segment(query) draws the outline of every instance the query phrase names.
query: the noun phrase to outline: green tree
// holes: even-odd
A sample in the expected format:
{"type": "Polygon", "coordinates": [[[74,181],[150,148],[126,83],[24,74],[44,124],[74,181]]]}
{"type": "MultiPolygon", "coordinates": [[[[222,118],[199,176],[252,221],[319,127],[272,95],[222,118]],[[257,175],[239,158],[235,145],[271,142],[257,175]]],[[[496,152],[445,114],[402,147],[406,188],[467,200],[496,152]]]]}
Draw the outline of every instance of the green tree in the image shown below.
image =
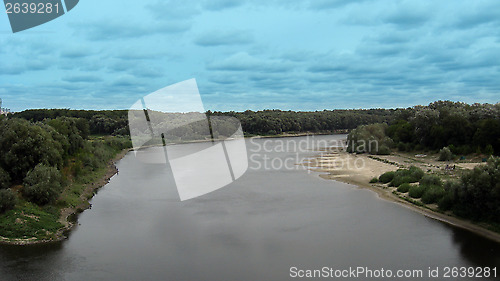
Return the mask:
{"type": "Polygon", "coordinates": [[[387,131],[387,135],[392,138],[395,142],[400,142],[409,143],[413,142],[414,138],[415,138],[414,133],[414,129],[412,125],[408,121],[404,120],[399,120],[395,123],[388,127],[387,131]]]}
{"type": "Polygon", "coordinates": [[[1,190],[0,191],[0,213],[2,213],[15,207],[17,200],[17,199],[13,191],[9,189],[3,189],[1,190]]]}
{"type": "Polygon", "coordinates": [[[348,143],[347,151],[354,153],[354,152],[361,153],[367,152],[373,154],[390,154],[390,148],[393,144],[392,140],[386,136],[385,131],[388,127],[387,124],[375,123],[377,124],[363,125],[355,129],[350,132],[347,139],[348,143]]]}
{"type": "Polygon", "coordinates": [[[466,172],[461,178],[462,185],[457,190],[457,201],[454,207],[454,211],[463,216],[469,217],[473,219],[500,222],[500,158],[489,157],[487,164],[478,166],[471,171],[466,172]]]}
{"type": "Polygon", "coordinates": [[[11,184],[11,179],[9,175],[4,169],[0,167],[0,189],[2,189],[9,188],[11,184]]]}
{"type": "Polygon", "coordinates": [[[47,166],[42,164],[38,164],[34,169],[28,172],[24,180],[22,192],[24,197],[30,201],[37,204],[42,205],[53,202],[57,199],[62,190],[62,180],[61,173],[54,167],[47,166]]]}
{"type": "Polygon", "coordinates": [[[451,151],[448,147],[443,147],[440,151],[438,160],[441,161],[448,161],[452,160],[453,156],[452,152],[451,151]]]}
{"type": "Polygon", "coordinates": [[[52,127],[60,134],[64,136],[67,140],[68,145],[65,149],[65,153],[68,155],[72,155],[84,146],[84,140],[88,134],[88,123],[84,120],[78,118],[64,117],[59,117],[55,119],[47,120],[46,123],[52,127]]]}
{"type": "Polygon", "coordinates": [[[40,163],[51,166],[61,167],[63,151],[61,144],[52,137],[52,133],[56,135],[56,132],[50,132],[42,127],[22,119],[14,118],[16,119],[4,120],[0,125],[0,166],[6,170],[14,181],[21,181],[26,175],[26,173],[40,163]]]}
{"type": "Polygon", "coordinates": [[[440,111],[426,107],[419,107],[416,111],[414,116],[411,118],[410,122],[415,128],[415,136],[417,140],[420,144],[430,146],[433,142],[431,135],[432,128],[438,124],[440,111]]]}

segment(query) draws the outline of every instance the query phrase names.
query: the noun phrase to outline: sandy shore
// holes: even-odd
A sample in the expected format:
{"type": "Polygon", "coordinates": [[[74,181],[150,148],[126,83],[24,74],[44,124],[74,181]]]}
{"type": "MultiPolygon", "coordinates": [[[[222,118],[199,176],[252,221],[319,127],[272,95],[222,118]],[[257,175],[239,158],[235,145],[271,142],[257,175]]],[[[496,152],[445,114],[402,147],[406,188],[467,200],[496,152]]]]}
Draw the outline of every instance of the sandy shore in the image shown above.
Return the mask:
{"type": "MultiPolygon", "coordinates": [[[[379,197],[402,205],[410,209],[418,212],[426,216],[449,224],[458,227],[469,230],[475,233],[500,243],[500,234],[492,231],[466,220],[460,219],[448,213],[444,214],[433,210],[437,206],[431,205],[424,207],[418,206],[409,202],[392,193],[397,188],[393,188],[380,184],[370,184],[369,182],[372,178],[377,177],[386,172],[395,170],[413,165],[421,167],[424,171],[431,170],[441,170],[446,163],[438,162],[433,159],[422,159],[415,160],[403,155],[377,156],[372,156],[365,154],[352,154],[341,151],[330,151],[310,160],[306,164],[310,169],[321,173],[320,178],[335,180],[354,185],[371,190],[377,193],[379,197]]],[[[477,162],[462,166],[469,168],[476,166],[477,162]]]]}

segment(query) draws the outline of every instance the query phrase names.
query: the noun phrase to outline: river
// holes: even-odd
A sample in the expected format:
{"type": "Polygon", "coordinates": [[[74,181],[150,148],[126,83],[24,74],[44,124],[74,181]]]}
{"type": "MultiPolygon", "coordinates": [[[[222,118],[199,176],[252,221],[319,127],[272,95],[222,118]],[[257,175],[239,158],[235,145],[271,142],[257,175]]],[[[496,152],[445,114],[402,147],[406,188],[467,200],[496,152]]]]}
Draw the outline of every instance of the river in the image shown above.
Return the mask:
{"type": "MultiPolygon", "coordinates": [[[[398,204],[380,199],[371,191],[335,181],[321,179],[318,174],[289,163],[315,155],[313,142],[321,143],[338,140],[346,135],[247,140],[247,147],[251,158],[247,172],[240,178],[229,185],[201,197],[180,202],[169,165],[148,164],[137,161],[133,153],[129,153],[116,164],[120,172],[91,200],[92,208],[82,213],[67,240],[51,244],[24,246],[0,246],[0,280],[290,280],[297,270],[330,268],[335,269],[347,269],[359,266],[374,270],[391,270],[394,275],[397,270],[422,270],[423,278],[380,278],[376,280],[441,280],[446,267],[496,266],[500,270],[500,245],[469,232],[426,217],[398,204]],[[298,151],[293,146],[281,144],[308,140],[310,147],[298,151]],[[428,278],[428,268],[438,269],[441,278],[428,278]]],[[[449,277],[448,280],[470,280],[449,277]]],[[[359,277],[351,280],[370,280],[359,277]]],[[[153,152],[161,148],[149,148],[153,152]]],[[[491,277],[480,280],[495,280],[491,277]]]]}

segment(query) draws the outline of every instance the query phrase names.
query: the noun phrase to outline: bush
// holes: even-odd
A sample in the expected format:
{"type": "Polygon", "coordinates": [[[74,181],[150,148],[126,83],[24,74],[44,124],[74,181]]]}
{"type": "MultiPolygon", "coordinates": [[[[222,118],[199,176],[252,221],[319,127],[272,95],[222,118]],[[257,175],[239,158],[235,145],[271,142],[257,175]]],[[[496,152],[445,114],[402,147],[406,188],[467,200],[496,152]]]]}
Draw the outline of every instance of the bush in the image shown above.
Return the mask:
{"type": "Polygon", "coordinates": [[[484,153],[489,156],[493,155],[494,154],[494,150],[492,145],[490,144],[488,144],[484,150],[484,153]]]}
{"type": "Polygon", "coordinates": [[[417,185],[413,185],[415,186],[411,186],[409,190],[409,196],[413,198],[421,198],[425,191],[426,191],[426,187],[425,186],[417,185]]]}
{"type": "Polygon", "coordinates": [[[0,189],[2,189],[9,188],[11,184],[11,179],[9,175],[5,170],[0,167],[0,189]]]}
{"type": "Polygon", "coordinates": [[[443,147],[440,151],[439,159],[437,160],[442,161],[448,161],[452,160],[453,156],[453,155],[451,151],[448,147],[443,147]]]}
{"type": "Polygon", "coordinates": [[[478,165],[472,170],[465,171],[461,177],[459,188],[456,188],[454,193],[456,201],[453,207],[453,211],[458,215],[476,220],[482,220],[500,223],[500,210],[499,206],[500,198],[500,157],[489,157],[487,165],[478,165]]]}
{"type": "Polygon", "coordinates": [[[378,155],[388,155],[392,152],[391,151],[386,145],[382,145],[382,147],[381,145],[377,152],[378,155]]]}
{"type": "Polygon", "coordinates": [[[441,186],[429,186],[425,191],[421,198],[422,202],[426,204],[430,204],[438,202],[442,199],[446,192],[445,191],[441,186]]]}
{"type": "Polygon", "coordinates": [[[55,201],[62,190],[62,179],[61,174],[55,167],[46,166],[42,164],[38,164],[34,169],[28,172],[24,180],[24,186],[22,190],[24,196],[30,201],[39,205],[43,205],[55,201]]]}
{"type": "Polygon", "coordinates": [[[457,181],[450,180],[443,183],[444,194],[441,199],[437,201],[439,209],[443,211],[446,211],[452,209],[456,202],[455,201],[456,199],[455,194],[459,194],[458,193],[462,186],[458,181],[457,181]]]}
{"type": "Polygon", "coordinates": [[[362,125],[351,131],[348,136],[348,144],[347,151],[351,153],[359,153],[382,154],[389,154],[391,150],[388,148],[393,146],[393,141],[384,133],[387,128],[387,124],[377,123],[373,123],[375,124],[362,125]]]}
{"type": "Polygon", "coordinates": [[[451,152],[456,155],[465,155],[470,154],[474,152],[474,150],[471,146],[467,145],[461,145],[457,147],[455,147],[452,145],[449,146],[451,152]]]}
{"type": "Polygon", "coordinates": [[[15,207],[17,200],[17,199],[13,191],[9,189],[3,189],[1,190],[0,191],[0,213],[2,213],[15,207]]]}
{"type": "Polygon", "coordinates": [[[376,177],[375,177],[371,179],[370,182],[371,183],[377,183],[378,182],[378,178],[376,177]]]}
{"type": "Polygon", "coordinates": [[[412,177],[408,175],[398,175],[397,172],[393,180],[391,181],[390,186],[399,187],[401,184],[414,182],[412,177]]]}
{"type": "Polygon", "coordinates": [[[420,168],[413,166],[412,166],[408,169],[399,169],[396,171],[392,181],[391,180],[390,186],[396,186],[396,187],[404,183],[410,183],[417,182],[421,179],[424,174],[424,173],[420,168]]]}
{"type": "Polygon", "coordinates": [[[412,186],[408,183],[404,183],[400,185],[397,189],[398,192],[404,193],[408,192],[411,187],[412,186]]]}
{"type": "Polygon", "coordinates": [[[438,208],[443,211],[445,211],[449,210],[453,207],[454,203],[454,198],[452,193],[450,192],[446,192],[442,198],[438,201],[438,208]]]}
{"type": "Polygon", "coordinates": [[[394,171],[390,171],[385,173],[381,175],[380,175],[378,180],[382,183],[389,183],[394,177],[395,173],[394,171]]]}
{"type": "Polygon", "coordinates": [[[412,178],[412,182],[418,182],[424,175],[425,174],[423,170],[415,166],[411,166],[409,169],[410,175],[412,178]]]}
{"type": "Polygon", "coordinates": [[[442,182],[440,178],[438,176],[434,175],[426,175],[422,177],[419,182],[421,186],[431,186],[433,185],[442,186],[442,182]]]}
{"type": "Polygon", "coordinates": [[[409,146],[405,143],[401,142],[399,143],[398,143],[397,147],[399,151],[403,152],[405,151],[409,151],[409,146]]]}

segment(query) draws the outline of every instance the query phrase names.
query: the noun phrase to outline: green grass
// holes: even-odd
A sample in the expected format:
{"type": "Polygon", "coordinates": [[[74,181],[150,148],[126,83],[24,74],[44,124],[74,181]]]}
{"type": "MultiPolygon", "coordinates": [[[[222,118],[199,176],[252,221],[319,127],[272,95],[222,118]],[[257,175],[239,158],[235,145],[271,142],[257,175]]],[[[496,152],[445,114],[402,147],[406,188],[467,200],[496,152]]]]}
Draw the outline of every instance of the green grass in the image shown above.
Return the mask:
{"type": "Polygon", "coordinates": [[[80,196],[83,192],[85,189],[85,185],[81,184],[74,183],[67,189],[66,189],[60,197],[56,205],[61,208],[68,207],[75,207],[81,203],[80,196]]]}
{"type": "Polygon", "coordinates": [[[8,211],[0,216],[0,227],[2,236],[8,238],[29,238],[34,237],[38,239],[50,239],[55,237],[55,232],[64,226],[58,222],[59,216],[59,209],[49,206],[43,208],[29,202],[24,201],[19,203],[15,209],[8,211]]]}

